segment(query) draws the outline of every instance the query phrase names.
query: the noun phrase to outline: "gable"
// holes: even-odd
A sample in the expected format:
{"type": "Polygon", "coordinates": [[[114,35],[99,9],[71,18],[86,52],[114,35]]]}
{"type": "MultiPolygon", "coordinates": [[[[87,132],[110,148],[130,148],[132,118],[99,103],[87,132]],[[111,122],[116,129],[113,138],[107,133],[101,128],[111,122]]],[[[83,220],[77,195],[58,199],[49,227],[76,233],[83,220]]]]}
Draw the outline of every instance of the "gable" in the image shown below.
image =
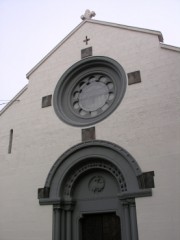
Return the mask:
{"type": "MultiPolygon", "coordinates": [[[[118,29],[118,31],[122,30],[123,34],[124,36],[124,32],[123,30],[128,31],[142,33],[157,36],[160,42],[163,42],[163,37],[161,33],[162,32],[146,29],[129,26],[118,24],[101,21],[95,20],[86,20],[84,21],[83,21],[75,28],[59,43],[47,54],[44,58],[27,73],[26,77],[29,78],[32,73],[45,61],[58,49],[67,41],[78,31],[85,25],[89,25],[88,26],[90,29],[92,27],[93,31],[92,32],[100,33],[101,36],[102,32],[102,28],[101,27],[101,31],[97,29],[97,31],[94,29],[98,26],[104,26],[105,28],[118,29]],[[91,24],[91,27],[90,26],[91,24]]],[[[107,34],[105,37],[107,38],[107,34]]]]}
{"type": "MultiPolygon", "coordinates": [[[[136,71],[142,68],[141,65],[149,64],[149,62],[152,62],[152,58],[158,59],[159,54],[158,53],[161,49],[170,51],[164,51],[162,59],[171,56],[173,61],[174,56],[170,52],[179,54],[180,48],[167,45],[162,43],[163,39],[161,32],[152,30],[128,26],[117,24],[94,20],[84,20],[74,29],[56,46],[36,65],[26,75],[30,80],[28,88],[34,89],[32,90],[38,92],[33,94],[35,95],[40,94],[45,96],[53,92],[56,84],[64,72],[73,64],[81,59],[81,51],[91,46],[92,48],[92,55],[99,56],[109,56],[120,62],[127,72],[131,72],[136,71]],[[86,43],[85,41],[86,37],[91,40],[86,43]]],[[[12,100],[1,112],[1,114],[10,106],[14,100],[12,100]]]]}

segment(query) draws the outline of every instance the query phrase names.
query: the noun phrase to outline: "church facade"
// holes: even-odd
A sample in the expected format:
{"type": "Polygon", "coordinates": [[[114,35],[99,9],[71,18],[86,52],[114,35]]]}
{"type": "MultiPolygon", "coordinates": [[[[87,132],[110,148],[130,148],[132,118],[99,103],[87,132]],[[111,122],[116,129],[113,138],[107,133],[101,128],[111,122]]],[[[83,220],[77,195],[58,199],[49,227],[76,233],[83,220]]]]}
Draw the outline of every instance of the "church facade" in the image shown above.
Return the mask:
{"type": "Polygon", "coordinates": [[[82,17],[83,21],[32,69],[27,75],[29,82],[0,113],[0,189],[1,193],[0,208],[0,239],[7,240],[38,240],[42,239],[63,240],[145,240],[155,239],[162,240],[180,240],[180,210],[179,206],[180,198],[180,125],[179,121],[180,113],[180,70],[179,66],[180,58],[180,48],[164,44],[162,32],[95,20],[90,18],[96,14],[88,12],[82,17]]]}

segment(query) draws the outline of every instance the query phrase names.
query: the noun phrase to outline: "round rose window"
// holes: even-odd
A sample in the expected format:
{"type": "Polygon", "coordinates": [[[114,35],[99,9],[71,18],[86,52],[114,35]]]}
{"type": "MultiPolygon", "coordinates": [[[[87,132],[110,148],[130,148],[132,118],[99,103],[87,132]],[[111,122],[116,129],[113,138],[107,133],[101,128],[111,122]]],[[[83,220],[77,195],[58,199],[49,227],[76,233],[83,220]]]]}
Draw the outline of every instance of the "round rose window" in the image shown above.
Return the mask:
{"type": "Polygon", "coordinates": [[[115,110],[120,103],[124,95],[126,87],[126,76],[124,71],[120,64],[114,60],[106,57],[91,57],[80,61],[75,64],[71,67],[63,74],[58,83],[55,89],[53,102],[55,111],[57,115],[61,120],[70,125],[83,127],[92,125],[104,119],[115,110]]]}

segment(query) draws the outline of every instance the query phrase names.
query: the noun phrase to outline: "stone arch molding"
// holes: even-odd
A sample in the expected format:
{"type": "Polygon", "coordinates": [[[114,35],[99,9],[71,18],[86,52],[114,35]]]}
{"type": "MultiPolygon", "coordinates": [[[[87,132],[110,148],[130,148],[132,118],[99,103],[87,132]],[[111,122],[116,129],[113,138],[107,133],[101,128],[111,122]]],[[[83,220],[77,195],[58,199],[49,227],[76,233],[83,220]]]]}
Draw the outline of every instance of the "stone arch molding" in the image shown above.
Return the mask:
{"type": "Polygon", "coordinates": [[[121,190],[119,193],[121,195],[137,193],[135,195],[147,194],[147,191],[142,191],[141,184],[138,179],[143,174],[137,162],[126,150],[119,146],[110,142],[104,141],[95,140],[79,144],[71,148],[61,155],[59,159],[55,162],[50,171],[47,177],[44,188],[39,189],[39,198],[40,204],[53,204],[62,200],[64,196],[72,196],[66,193],[69,191],[72,192],[73,184],[78,177],[85,172],[93,168],[100,168],[110,172],[119,182],[119,186],[121,190]]]}
{"type": "Polygon", "coordinates": [[[94,213],[101,211],[101,212],[112,211],[121,219],[122,239],[133,240],[138,239],[136,216],[135,201],[135,197],[143,197],[152,195],[151,189],[143,188],[142,179],[143,174],[137,162],[126,150],[115,144],[105,141],[95,140],[78,144],[65,152],[53,165],[47,177],[44,188],[38,189],[38,193],[39,203],[42,205],[53,204],[53,240],[72,240],[81,239],[78,232],[79,226],[77,222],[79,222],[85,212],[94,213]],[[86,199],[87,206],[80,203],[77,204],[78,200],[74,193],[77,188],[86,178],[86,176],[90,176],[88,185],[89,191],[93,192],[95,197],[92,201],[100,201],[100,207],[96,208],[91,202],[92,199],[86,199]],[[115,195],[107,200],[107,196],[103,197],[106,181],[108,178],[112,180],[112,183],[116,185],[116,188],[112,186],[115,190],[115,195]],[[100,199],[97,198],[98,194],[102,194],[100,199]]]}
{"type": "MultiPolygon", "coordinates": [[[[94,157],[81,162],[80,163],[80,164],[75,165],[67,176],[65,183],[62,188],[62,193],[63,199],[67,199],[72,200],[73,198],[73,191],[75,184],[78,179],[79,178],[90,171],[102,170],[102,171],[110,173],[113,176],[117,183],[119,187],[119,192],[126,192],[127,190],[126,182],[123,175],[119,169],[112,163],[106,160],[100,158],[94,157]]],[[[94,192],[99,191],[100,192],[101,191],[101,187],[100,186],[98,191],[98,187],[98,182],[95,187],[95,182],[94,184],[94,192]]]]}

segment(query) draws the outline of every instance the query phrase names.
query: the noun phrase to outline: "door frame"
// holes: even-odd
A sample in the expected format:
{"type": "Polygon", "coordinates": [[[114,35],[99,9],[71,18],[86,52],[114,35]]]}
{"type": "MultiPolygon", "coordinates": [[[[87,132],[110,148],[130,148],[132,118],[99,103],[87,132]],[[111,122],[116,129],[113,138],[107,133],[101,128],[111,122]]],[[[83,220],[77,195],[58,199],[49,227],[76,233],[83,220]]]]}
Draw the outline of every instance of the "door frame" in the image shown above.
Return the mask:
{"type": "MultiPolygon", "coordinates": [[[[75,214],[74,210],[77,205],[77,201],[73,197],[73,189],[79,179],[89,171],[93,171],[95,169],[99,169],[109,172],[118,184],[118,189],[116,196],[112,201],[118,201],[117,207],[113,209],[119,215],[122,222],[122,240],[138,240],[138,234],[135,199],[137,197],[143,197],[152,196],[152,190],[143,188],[143,183],[141,182],[143,173],[140,168],[136,160],[124,149],[116,144],[105,141],[95,140],[94,141],[84,142],[77,145],[71,148],[61,155],[59,159],[53,165],[47,177],[44,188],[38,190],[38,196],[40,205],[46,205],[50,204],[53,205],[53,240],[79,240],[76,236],[72,236],[72,231],[73,227],[72,222],[73,215],[75,214]]],[[[79,216],[86,213],[79,210],[79,216]]],[[[104,210],[106,212],[109,208],[104,210]]]]}

